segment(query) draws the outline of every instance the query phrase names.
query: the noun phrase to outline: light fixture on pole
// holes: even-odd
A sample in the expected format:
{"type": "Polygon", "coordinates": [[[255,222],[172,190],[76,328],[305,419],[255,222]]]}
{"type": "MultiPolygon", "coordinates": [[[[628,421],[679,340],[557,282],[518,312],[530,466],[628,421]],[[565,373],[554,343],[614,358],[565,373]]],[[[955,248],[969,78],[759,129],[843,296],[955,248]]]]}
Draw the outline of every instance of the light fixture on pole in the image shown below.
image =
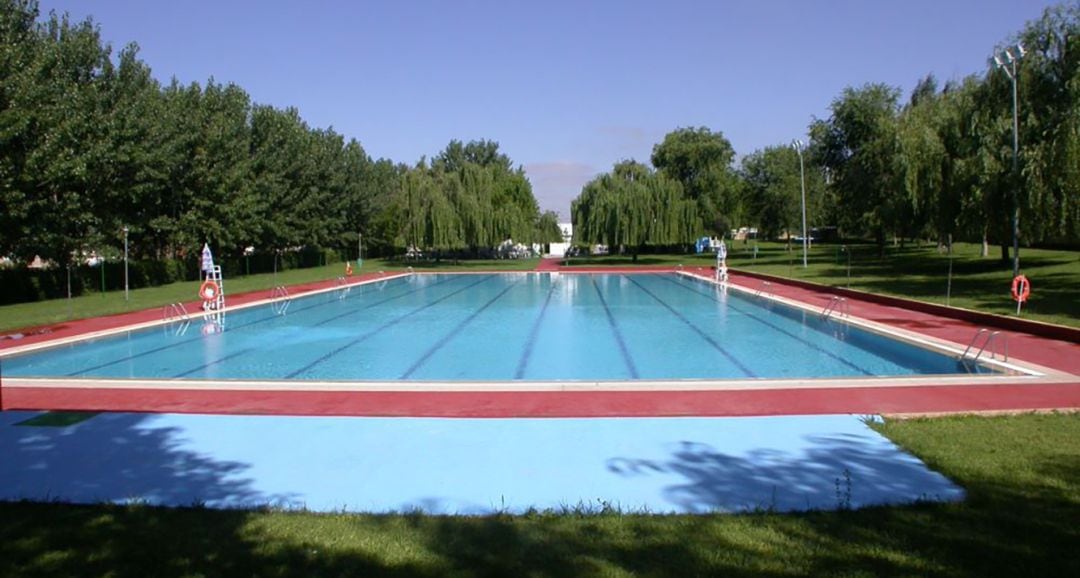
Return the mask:
{"type": "Polygon", "coordinates": [[[1013,156],[1012,169],[1013,181],[1012,202],[1013,206],[1012,223],[1013,247],[1013,277],[1019,275],[1018,215],[1019,210],[1018,193],[1018,150],[1019,146],[1018,135],[1018,91],[1017,87],[1019,59],[1027,54],[1021,43],[1017,43],[1014,53],[1012,48],[1005,49],[1001,55],[994,55],[994,61],[998,68],[1004,72],[1011,82],[1012,88],[1013,118],[1013,156]]]}
{"type": "Polygon", "coordinates": [[[792,141],[792,146],[798,155],[800,166],[801,197],[802,215],[802,232],[803,254],[803,267],[807,269],[808,238],[807,233],[805,172],[803,155],[804,143],[797,139],[792,141]]]}
{"type": "Polygon", "coordinates": [[[127,226],[124,226],[122,230],[124,235],[124,281],[125,301],[129,301],[128,264],[128,234],[129,230],[127,226]]]}

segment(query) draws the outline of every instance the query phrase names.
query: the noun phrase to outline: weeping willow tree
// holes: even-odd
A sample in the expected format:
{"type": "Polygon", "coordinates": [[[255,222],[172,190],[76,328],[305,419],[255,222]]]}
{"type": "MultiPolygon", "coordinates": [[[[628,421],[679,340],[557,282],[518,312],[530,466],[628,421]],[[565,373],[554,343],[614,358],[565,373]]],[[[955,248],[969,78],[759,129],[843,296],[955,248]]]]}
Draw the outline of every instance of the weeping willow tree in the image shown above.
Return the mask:
{"type": "Polygon", "coordinates": [[[465,145],[453,140],[448,147],[429,164],[424,160],[407,170],[400,182],[394,201],[385,209],[383,221],[397,231],[395,240],[399,245],[436,252],[469,249],[476,255],[482,249],[490,249],[507,240],[523,243],[546,242],[552,236],[547,228],[546,236],[541,234],[539,208],[523,169],[511,167],[510,159],[497,151],[497,143],[490,141],[474,141],[465,145]]]}
{"type": "Polygon", "coordinates": [[[645,165],[632,161],[626,161],[615,165],[612,172],[601,175],[586,184],[578,198],[571,205],[575,242],[583,244],[604,244],[632,254],[635,262],[639,253],[647,246],[666,246],[691,243],[701,229],[696,202],[686,198],[679,182],[650,170],[645,165]]]}
{"type": "Polygon", "coordinates": [[[401,240],[407,247],[440,250],[450,249],[462,246],[461,222],[449,198],[432,173],[425,168],[422,160],[419,166],[403,175],[398,200],[403,218],[401,240]]]}

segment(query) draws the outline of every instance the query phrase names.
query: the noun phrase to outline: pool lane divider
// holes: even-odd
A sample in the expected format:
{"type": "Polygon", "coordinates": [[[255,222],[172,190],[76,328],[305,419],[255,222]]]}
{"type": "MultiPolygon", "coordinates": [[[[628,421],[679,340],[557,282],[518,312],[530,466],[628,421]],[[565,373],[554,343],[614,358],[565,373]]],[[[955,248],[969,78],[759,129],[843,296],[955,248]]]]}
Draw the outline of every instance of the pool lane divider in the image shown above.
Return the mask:
{"type": "Polygon", "coordinates": [[[515,380],[523,379],[532,355],[540,328],[545,318],[551,301],[558,283],[557,277],[549,276],[550,282],[550,287],[540,312],[534,322],[526,339],[514,376],[515,380]]]}
{"type": "Polygon", "coordinates": [[[310,370],[334,356],[397,324],[414,315],[467,290],[490,280],[495,275],[484,275],[480,280],[462,287],[411,311],[395,318],[331,351],[321,356],[310,363],[286,375],[285,379],[292,379],[310,370]]]}
{"type": "Polygon", "coordinates": [[[710,335],[700,328],[672,306],[631,277],[622,276],[625,278],[656,301],[696,333],[748,377],[753,378],[758,377],[755,373],[710,336],[710,335]]]}
{"type": "Polygon", "coordinates": [[[639,379],[639,374],[635,365],[631,354],[626,344],[620,329],[615,318],[606,301],[594,277],[593,276],[590,280],[597,294],[605,312],[607,320],[618,346],[619,350],[632,379],[639,379]]]}
{"type": "MultiPolygon", "coordinates": [[[[197,336],[176,341],[170,344],[127,356],[66,374],[67,377],[77,377],[96,370],[122,363],[128,362],[134,359],[216,336],[197,336]]],[[[331,320],[366,310],[452,280],[446,279],[424,287],[415,288],[396,295],[355,309],[351,309],[346,314],[334,316],[331,320]]],[[[233,331],[281,318],[281,316],[275,314],[226,328],[227,331],[233,331]]],[[[331,300],[332,301],[319,302],[297,308],[291,308],[291,315],[340,302],[339,300],[331,300]]],[[[182,373],[175,377],[182,377],[193,373],[223,360],[219,360],[182,373]]],[[[354,295],[358,298],[365,293],[359,292],[354,295]]],[[[309,296],[297,296],[298,300],[309,296]]],[[[376,282],[370,282],[364,285],[371,285],[376,282]]],[[[400,279],[405,277],[396,277],[392,279],[400,279]]],[[[346,300],[353,299],[350,295],[346,300]]],[[[233,354],[229,358],[237,356],[233,354]]]]}
{"type": "Polygon", "coordinates": [[[524,277],[514,281],[487,302],[464,319],[442,337],[426,351],[403,373],[399,379],[405,380],[410,379],[413,374],[421,367],[437,352],[454,338],[470,323],[493,304],[521,282],[524,277]]]}
{"type": "MultiPolygon", "coordinates": [[[[858,365],[817,345],[758,316],[727,301],[727,307],[771,328],[793,339],[818,352],[830,357],[864,375],[874,377],[873,373],[858,365]]],[[[665,280],[679,287],[706,298],[715,302],[719,302],[715,295],[703,292],[669,277],[664,277],[665,280]]],[[[811,319],[806,325],[819,330],[811,319]]]]}

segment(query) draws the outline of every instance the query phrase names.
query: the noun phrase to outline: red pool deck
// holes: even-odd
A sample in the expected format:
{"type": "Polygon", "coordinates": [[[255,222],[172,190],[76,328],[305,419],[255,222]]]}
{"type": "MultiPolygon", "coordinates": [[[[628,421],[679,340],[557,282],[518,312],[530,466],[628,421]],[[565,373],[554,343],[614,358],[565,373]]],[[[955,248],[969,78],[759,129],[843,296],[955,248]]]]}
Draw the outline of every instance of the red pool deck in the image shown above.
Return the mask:
{"type": "MultiPolygon", "coordinates": [[[[1011,326],[1008,318],[946,310],[939,314],[917,310],[902,300],[846,293],[852,316],[965,346],[979,327],[1008,326],[1010,357],[1062,372],[1048,380],[1021,376],[988,383],[957,384],[954,380],[924,381],[916,385],[831,385],[722,389],[636,390],[512,391],[467,391],[467,386],[435,391],[384,389],[338,391],[293,389],[215,388],[185,386],[181,381],[144,387],[130,382],[122,387],[96,386],[89,382],[70,387],[60,383],[37,386],[3,386],[0,381],[0,409],[16,409],[296,415],[458,417],[533,417],[742,416],[846,413],[869,414],[931,414],[1080,409],[1080,330],[1050,326],[1030,325],[1023,331],[1011,326]]],[[[0,341],[0,349],[87,334],[161,319],[160,308],[73,322],[27,332],[23,339],[0,341]]],[[[771,279],[768,293],[820,308],[837,290],[771,279]]],[[[591,268],[562,266],[557,260],[543,260],[536,270],[584,274],[673,270],[665,267],[591,268]]],[[[761,276],[732,272],[732,284],[751,289],[763,288],[761,276]]],[[[333,281],[289,287],[292,296],[335,286],[333,281]]],[[[266,299],[267,291],[229,297],[230,306],[266,299]]],[[[381,274],[367,274],[349,279],[352,283],[381,278],[381,274]]],[[[703,268],[684,271],[709,279],[713,271],[703,268]]]]}

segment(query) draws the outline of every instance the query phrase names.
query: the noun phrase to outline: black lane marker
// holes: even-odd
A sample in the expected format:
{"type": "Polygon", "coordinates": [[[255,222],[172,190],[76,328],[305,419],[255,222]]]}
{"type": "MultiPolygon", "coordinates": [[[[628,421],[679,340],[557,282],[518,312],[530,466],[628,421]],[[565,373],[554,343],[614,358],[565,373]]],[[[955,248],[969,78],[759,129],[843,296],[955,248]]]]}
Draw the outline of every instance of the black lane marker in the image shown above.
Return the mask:
{"type": "MultiPolygon", "coordinates": [[[[195,337],[174,342],[167,345],[148,350],[94,366],[66,374],[67,377],[75,377],[85,373],[156,353],[203,339],[201,336],[195,337]]],[[[455,280],[451,278],[433,283],[424,287],[416,288],[386,299],[365,306],[357,310],[351,310],[349,314],[369,309],[376,306],[417,292],[426,288],[455,280]]],[[[280,318],[277,314],[231,327],[232,331],[280,318]]],[[[335,300],[312,304],[292,310],[292,314],[339,302],[335,300]]],[[[362,296],[364,292],[357,292],[356,296],[362,296]]],[[[341,318],[342,314],[333,318],[341,318]]],[[[352,295],[346,299],[352,299],[352,295]]]]}
{"type": "Polygon", "coordinates": [[[609,325],[611,328],[618,345],[620,352],[632,378],[638,379],[639,375],[630,353],[626,345],[620,330],[612,313],[606,302],[600,289],[593,276],[590,276],[592,284],[595,289],[606,314],[609,325]]]}
{"type": "Polygon", "coordinates": [[[532,355],[532,352],[535,345],[535,341],[555,290],[557,281],[553,279],[548,293],[541,310],[534,323],[526,340],[514,377],[514,379],[523,379],[526,370],[532,355]]]}
{"type": "Polygon", "coordinates": [[[333,321],[349,316],[385,303],[438,285],[456,280],[458,280],[452,276],[451,278],[435,282],[431,284],[411,290],[405,293],[379,301],[357,309],[352,309],[346,312],[323,320],[312,324],[311,326],[320,326],[333,321]]]}
{"type": "Polygon", "coordinates": [[[637,281],[631,277],[625,277],[632,283],[655,300],[695,332],[733,364],[748,377],[754,378],[758,377],[753,371],[741,362],[710,336],[669,304],[642,285],[637,281]]]}
{"type": "MultiPolygon", "coordinates": [[[[234,358],[246,353],[257,351],[257,348],[246,348],[212,361],[211,361],[193,369],[183,372],[174,376],[174,378],[180,378],[200,371],[206,368],[234,358]]],[[[375,302],[358,309],[351,310],[346,314],[351,314],[369,309],[390,301],[403,297],[421,290],[424,288],[417,288],[398,295],[375,302]]],[[[318,306],[324,305],[329,303],[318,303],[296,310],[303,311],[318,306]]],[[[275,317],[269,318],[260,320],[238,326],[237,328],[249,326],[275,317]]],[[[447,279],[428,286],[427,287],[447,282],[453,279],[447,279]]],[[[330,319],[337,319],[345,315],[337,315],[330,319]]],[[[313,325],[321,325],[321,322],[313,325]]]]}
{"type": "Polygon", "coordinates": [[[418,358],[414,363],[399,379],[405,380],[410,378],[412,374],[422,366],[440,349],[458,335],[460,331],[496,301],[502,297],[519,283],[521,280],[520,278],[512,283],[462,321],[428,349],[425,353],[418,358]]]}
{"type": "Polygon", "coordinates": [[[200,366],[190,370],[174,375],[174,379],[184,377],[198,372],[210,367],[221,363],[228,360],[256,350],[253,348],[247,348],[235,352],[204,364],[200,366]]]}
{"type": "MultiPolygon", "coordinates": [[[[801,337],[751,313],[743,309],[739,308],[727,302],[726,306],[785,335],[802,343],[808,347],[826,355],[855,370],[865,375],[875,377],[875,374],[801,337]]],[[[661,276],[666,280],[682,288],[707,298],[716,302],[719,302],[714,295],[699,291],[689,286],[669,278],[661,276]]]]}
{"type": "Polygon", "coordinates": [[[307,365],[286,375],[285,378],[293,378],[309,370],[337,354],[357,344],[406,319],[456,295],[491,279],[494,275],[485,275],[480,280],[452,292],[387,322],[374,329],[323,355],[307,365]]]}

